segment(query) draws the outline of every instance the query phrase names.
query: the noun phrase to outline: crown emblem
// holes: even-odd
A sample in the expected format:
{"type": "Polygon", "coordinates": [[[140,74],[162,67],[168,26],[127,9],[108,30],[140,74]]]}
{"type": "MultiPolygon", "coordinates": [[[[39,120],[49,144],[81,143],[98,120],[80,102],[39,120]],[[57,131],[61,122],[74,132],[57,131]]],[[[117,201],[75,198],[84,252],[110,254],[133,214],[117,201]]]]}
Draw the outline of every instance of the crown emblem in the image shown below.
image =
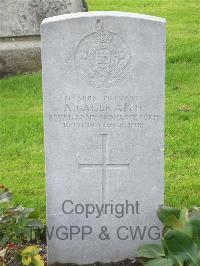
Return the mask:
{"type": "Polygon", "coordinates": [[[104,22],[106,19],[101,17],[101,18],[96,19],[95,26],[93,32],[89,34],[82,39],[77,46],[75,53],[75,60],[76,70],[81,79],[84,78],[88,85],[93,87],[93,86],[98,88],[105,87],[111,87],[123,81],[128,76],[130,68],[130,61],[131,57],[128,49],[126,44],[122,38],[118,34],[113,32],[109,30],[104,22]]]}
{"type": "Polygon", "coordinates": [[[101,20],[97,20],[95,28],[95,38],[99,43],[106,44],[111,42],[112,40],[112,35],[109,31],[108,32],[105,28],[102,21],[101,20]]]}

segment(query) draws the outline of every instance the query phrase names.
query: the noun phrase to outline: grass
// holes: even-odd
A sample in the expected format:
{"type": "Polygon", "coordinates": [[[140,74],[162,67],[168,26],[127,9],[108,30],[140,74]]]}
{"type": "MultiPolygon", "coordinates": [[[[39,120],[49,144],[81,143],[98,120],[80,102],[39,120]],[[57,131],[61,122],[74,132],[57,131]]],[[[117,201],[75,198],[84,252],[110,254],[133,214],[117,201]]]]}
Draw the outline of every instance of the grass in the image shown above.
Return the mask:
{"type": "MultiPolygon", "coordinates": [[[[119,10],[132,12],[149,14],[167,18],[167,58],[166,93],[166,103],[165,174],[165,204],[179,207],[196,205],[200,206],[200,44],[199,20],[200,9],[199,0],[111,0],[88,0],[90,10],[119,10]]],[[[19,76],[14,77],[0,81],[1,97],[0,107],[1,115],[1,150],[2,158],[0,167],[1,171],[0,182],[9,187],[14,193],[14,201],[28,207],[35,207],[35,216],[44,219],[45,215],[45,186],[42,108],[41,73],[38,74],[19,76]]]]}

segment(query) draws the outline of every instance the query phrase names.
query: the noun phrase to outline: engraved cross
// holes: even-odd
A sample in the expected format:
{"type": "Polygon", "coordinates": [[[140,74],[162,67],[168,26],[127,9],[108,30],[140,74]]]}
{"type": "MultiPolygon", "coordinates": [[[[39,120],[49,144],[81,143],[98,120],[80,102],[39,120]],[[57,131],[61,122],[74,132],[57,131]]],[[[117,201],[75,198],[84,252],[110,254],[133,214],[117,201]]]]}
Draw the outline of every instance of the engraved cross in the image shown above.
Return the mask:
{"type": "Polygon", "coordinates": [[[107,188],[107,169],[118,169],[125,168],[129,169],[129,167],[130,163],[122,163],[118,164],[114,163],[108,163],[108,151],[107,134],[101,134],[102,142],[102,156],[101,163],[87,164],[83,164],[79,163],[79,169],[86,168],[90,169],[99,168],[102,170],[102,200],[104,204],[105,202],[107,191],[106,186],[107,188]]]}

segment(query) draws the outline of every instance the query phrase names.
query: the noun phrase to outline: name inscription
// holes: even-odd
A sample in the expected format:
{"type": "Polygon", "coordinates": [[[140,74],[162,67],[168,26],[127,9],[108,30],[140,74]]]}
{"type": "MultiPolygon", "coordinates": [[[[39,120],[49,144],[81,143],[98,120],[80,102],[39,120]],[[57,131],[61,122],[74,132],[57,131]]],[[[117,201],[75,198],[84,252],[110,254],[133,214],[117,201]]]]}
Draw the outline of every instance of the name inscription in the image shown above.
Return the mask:
{"type": "Polygon", "coordinates": [[[99,129],[104,128],[141,128],[147,123],[152,123],[160,120],[162,116],[157,113],[150,113],[145,111],[145,107],[142,100],[142,97],[138,96],[128,96],[124,95],[116,96],[109,96],[105,95],[101,96],[87,95],[89,96],[73,95],[66,95],[63,99],[60,111],[49,114],[49,121],[56,123],[62,124],[64,128],[95,128],[99,129]]]}

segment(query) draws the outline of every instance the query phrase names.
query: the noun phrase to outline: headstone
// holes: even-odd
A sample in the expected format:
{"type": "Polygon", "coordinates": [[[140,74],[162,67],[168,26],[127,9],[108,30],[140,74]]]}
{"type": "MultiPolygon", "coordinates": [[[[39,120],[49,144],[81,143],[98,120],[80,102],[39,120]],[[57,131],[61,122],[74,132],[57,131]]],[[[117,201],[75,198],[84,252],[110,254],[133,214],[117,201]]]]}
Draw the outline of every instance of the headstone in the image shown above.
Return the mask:
{"type": "Polygon", "coordinates": [[[17,73],[41,70],[40,41],[40,24],[45,18],[68,13],[86,11],[87,9],[86,2],[82,0],[1,0],[0,3],[0,70],[0,77],[10,73],[17,73]]]}
{"type": "Polygon", "coordinates": [[[66,15],[46,19],[42,24],[42,47],[44,107],[47,195],[48,251],[48,265],[63,265],[67,263],[86,264],[97,262],[107,263],[120,261],[129,257],[133,257],[138,246],[145,243],[154,243],[159,241],[162,229],[156,215],[157,207],[163,203],[163,186],[164,172],[163,168],[164,126],[165,45],[165,20],[160,18],[137,14],[118,12],[92,12],[66,15]]]}

